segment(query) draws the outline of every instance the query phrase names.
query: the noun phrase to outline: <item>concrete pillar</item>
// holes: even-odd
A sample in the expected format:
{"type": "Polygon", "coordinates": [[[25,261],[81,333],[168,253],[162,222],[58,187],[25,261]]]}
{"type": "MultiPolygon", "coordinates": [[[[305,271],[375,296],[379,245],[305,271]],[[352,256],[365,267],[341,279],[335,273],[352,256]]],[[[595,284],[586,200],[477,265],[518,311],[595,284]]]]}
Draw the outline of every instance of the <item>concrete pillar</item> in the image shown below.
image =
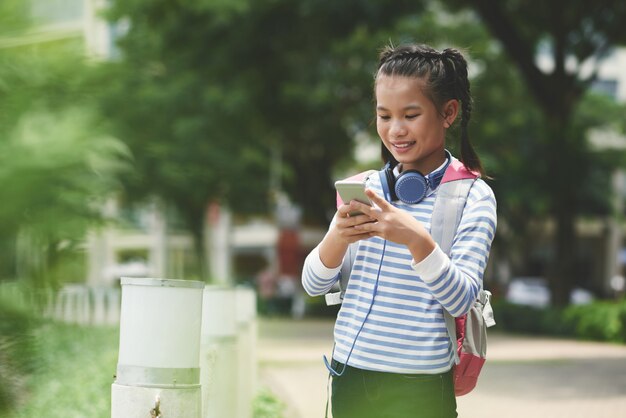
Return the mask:
{"type": "Polygon", "coordinates": [[[209,272],[211,280],[215,283],[225,285],[232,284],[232,256],[231,252],[232,220],[232,215],[228,209],[216,203],[211,203],[207,209],[205,236],[207,243],[206,247],[208,252],[207,257],[209,264],[209,272]]]}
{"type": "Polygon", "coordinates": [[[107,7],[107,0],[84,0],[85,13],[84,26],[83,31],[87,49],[91,55],[102,59],[110,57],[111,53],[112,41],[109,26],[107,22],[103,17],[98,15],[107,7]]]}
{"type": "Polygon", "coordinates": [[[116,325],[120,323],[121,301],[121,288],[109,288],[106,292],[106,323],[110,325],[116,325]]]}
{"type": "Polygon", "coordinates": [[[237,381],[238,375],[239,362],[237,339],[236,304],[236,297],[234,288],[219,286],[206,286],[204,292],[202,325],[200,359],[202,392],[203,418],[236,417],[239,386],[237,381]]]}
{"type": "Polygon", "coordinates": [[[614,291],[611,286],[611,280],[615,277],[621,274],[621,264],[619,258],[619,253],[622,247],[622,235],[621,224],[623,219],[624,203],[624,190],[626,190],[626,174],[624,170],[620,169],[616,169],[612,175],[612,190],[613,194],[612,205],[612,213],[608,220],[607,247],[605,263],[605,277],[603,285],[605,294],[612,295],[614,291]]]}
{"type": "Polygon", "coordinates": [[[122,278],[122,300],[120,330],[120,344],[116,378],[112,386],[112,418],[146,418],[152,416],[172,418],[201,418],[201,398],[199,356],[203,282],[139,278],[122,278]]]}
{"type": "Polygon", "coordinates": [[[61,298],[63,309],[62,321],[66,323],[74,323],[76,319],[77,305],[77,296],[75,291],[73,287],[68,285],[63,288],[61,292],[61,298]]]}
{"type": "Polygon", "coordinates": [[[149,232],[151,236],[151,240],[149,256],[149,272],[156,277],[164,277],[167,273],[168,244],[167,227],[167,222],[164,205],[157,201],[150,206],[149,213],[149,232]]]}
{"type": "Polygon", "coordinates": [[[106,307],[106,293],[107,289],[102,287],[95,287],[91,289],[91,295],[93,310],[92,309],[91,323],[94,325],[106,325],[106,316],[107,312],[106,307]]]}
{"type": "Polygon", "coordinates": [[[240,418],[252,418],[252,402],[256,395],[257,387],[257,359],[256,346],[257,342],[256,301],[256,292],[248,287],[240,286],[236,288],[236,296],[238,339],[239,356],[238,365],[238,379],[239,384],[238,399],[237,403],[238,407],[235,417],[240,418]]]}

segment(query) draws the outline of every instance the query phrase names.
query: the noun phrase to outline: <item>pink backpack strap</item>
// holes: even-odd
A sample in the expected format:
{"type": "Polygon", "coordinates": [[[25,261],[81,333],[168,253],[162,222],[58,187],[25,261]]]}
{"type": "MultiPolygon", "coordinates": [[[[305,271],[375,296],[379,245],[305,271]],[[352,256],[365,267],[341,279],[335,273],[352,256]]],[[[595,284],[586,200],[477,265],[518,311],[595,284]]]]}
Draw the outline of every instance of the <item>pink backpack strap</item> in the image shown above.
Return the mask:
{"type": "Polygon", "coordinates": [[[480,173],[474,171],[468,170],[465,166],[459,159],[453,158],[445,172],[441,182],[442,183],[464,179],[468,179],[469,178],[474,179],[480,177],[480,173]]]}
{"type": "MultiPolygon", "coordinates": [[[[374,170],[369,170],[357,174],[352,176],[345,179],[343,180],[360,181],[365,181],[365,180],[370,174],[377,172],[374,170]]],[[[337,210],[342,204],[343,206],[343,202],[338,193],[336,195],[336,202],[337,210]]]]}

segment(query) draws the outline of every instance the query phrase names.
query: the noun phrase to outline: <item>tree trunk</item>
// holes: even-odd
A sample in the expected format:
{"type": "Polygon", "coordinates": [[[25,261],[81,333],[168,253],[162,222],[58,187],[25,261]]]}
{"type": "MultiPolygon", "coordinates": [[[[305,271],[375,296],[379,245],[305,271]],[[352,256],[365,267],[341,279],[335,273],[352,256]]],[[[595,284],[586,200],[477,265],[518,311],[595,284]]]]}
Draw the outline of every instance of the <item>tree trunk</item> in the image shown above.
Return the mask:
{"type": "Polygon", "coordinates": [[[547,117],[547,132],[549,136],[547,140],[547,157],[548,169],[545,186],[550,192],[550,214],[555,223],[555,228],[552,240],[553,256],[548,269],[548,279],[551,291],[552,305],[560,307],[566,306],[569,302],[569,295],[573,286],[577,248],[577,238],[575,230],[575,224],[577,211],[576,180],[581,174],[577,172],[578,151],[568,133],[569,115],[566,106],[562,106],[559,116],[547,117]]]}
{"type": "Polygon", "coordinates": [[[205,249],[206,242],[205,237],[204,219],[205,215],[204,211],[193,210],[179,203],[178,208],[182,214],[188,230],[192,237],[195,262],[195,268],[191,275],[187,272],[185,272],[186,278],[190,279],[192,275],[197,275],[196,280],[205,281],[209,281],[209,271],[208,260],[206,256],[207,253],[205,249]]]}
{"type": "Polygon", "coordinates": [[[575,276],[575,265],[577,245],[577,238],[575,232],[575,217],[573,211],[567,208],[560,207],[555,210],[556,227],[554,239],[554,257],[549,272],[549,279],[553,305],[559,307],[566,306],[569,302],[569,297],[573,284],[573,280],[575,276]]]}

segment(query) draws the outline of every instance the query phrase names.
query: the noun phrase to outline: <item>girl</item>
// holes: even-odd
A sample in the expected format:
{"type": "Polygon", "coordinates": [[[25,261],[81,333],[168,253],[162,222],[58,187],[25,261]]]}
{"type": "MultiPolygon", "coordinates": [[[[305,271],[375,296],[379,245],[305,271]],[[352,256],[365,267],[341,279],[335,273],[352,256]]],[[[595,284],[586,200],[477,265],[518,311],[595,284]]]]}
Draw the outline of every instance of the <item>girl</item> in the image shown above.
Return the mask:
{"type": "Polygon", "coordinates": [[[371,176],[366,179],[367,194],[375,205],[370,207],[354,200],[340,206],[324,239],[307,257],[303,271],[303,288],[312,296],[326,294],[336,282],[349,245],[359,242],[343,302],[335,324],[333,357],[328,366],[332,376],[332,412],[334,418],[354,417],[445,418],[457,416],[451,369],[454,363],[452,347],[444,321],[444,309],[454,316],[461,316],[469,310],[479,292],[496,226],[496,203],[492,190],[482,179],[476,180],[470,190],[449,256],[440,249],[429,233],[433,206],[441,180],[449,165],[455,160],[445,148],[446,131],[460,117],[460,144],[462,167],[476,173],[483,173],[480,161],[470,142],[467,129],[471,111],[471,100],[466,61],[459,51],[452,49],[438,51],[424,44],[384,48],[375,77],[376,125],[391,183],[414,170],[425,175],[427,187],[423,200],[407,202],[383,198],[382,176],[371,176]],[[362,211],[362,215],[348,216],[356,210],[362,211]]]}

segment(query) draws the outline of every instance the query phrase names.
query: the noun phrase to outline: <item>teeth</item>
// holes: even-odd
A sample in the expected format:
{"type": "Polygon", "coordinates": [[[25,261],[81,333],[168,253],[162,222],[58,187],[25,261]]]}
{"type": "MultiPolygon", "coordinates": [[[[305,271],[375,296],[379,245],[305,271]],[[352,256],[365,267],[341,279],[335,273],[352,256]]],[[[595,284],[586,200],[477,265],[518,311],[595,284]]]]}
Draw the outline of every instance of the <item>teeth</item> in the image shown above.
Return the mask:
{"type": "Polygon", "coordinates": [[[397,148],[404,148],[408,147],[414,143],[412,141],[411,143],[395,144],[394,146],[397,148]]]}

